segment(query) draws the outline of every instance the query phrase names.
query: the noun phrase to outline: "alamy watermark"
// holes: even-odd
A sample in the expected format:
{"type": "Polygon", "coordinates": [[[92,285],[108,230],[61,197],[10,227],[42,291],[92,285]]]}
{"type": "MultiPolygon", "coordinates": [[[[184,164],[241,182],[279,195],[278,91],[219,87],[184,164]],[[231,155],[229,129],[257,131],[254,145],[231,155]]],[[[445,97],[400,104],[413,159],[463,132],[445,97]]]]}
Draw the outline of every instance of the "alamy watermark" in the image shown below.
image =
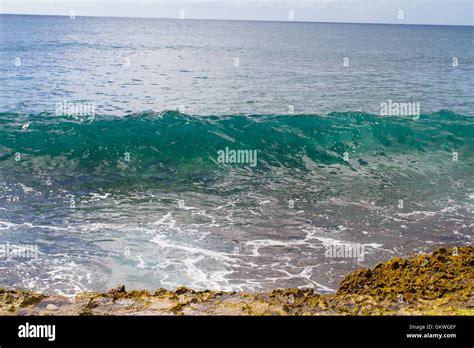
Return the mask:
{"type": "Polygon", "coordinates": [[[27,259],[37,259],[39,251],[37,245],[22,244],[13,244],[8,243],[4,244],[0,244],[0,259],[18,258],[27,259]]]}
{"type": "Polygon", "coordinates": [[[419,119],[420,115],[420,102],[395,102],[390,99],[386,102],[381,103],[380,108],[380,116],[411,116],[415,119],[419,119]]]}
{"type": "Polygon", "coordinates": [[[257,156],[258,150],[245,150],[241,149],[237,150],[229,149],[227,146],[225,149],[217,151],[217,162],[221,164],[247,164],[251,167],[255,167],[257,164],[257,156]]]}
{"type": "Polygon", "coordinates": [[[325,257],[330,258],[335,258],[348,259],[353,258],[363,262],[365,253],[365,248],[363,244],[351,243],[339,243],[333,244],[325,245],[325,257]]]}
{"type": "Polygon", "coordinates": [[[82,121],[87,120],[94,120],[96,112],[96,107],[95,103],[91,102],[69,102],[65,99],[64,101],[55,103],[55,112],[56,116],[71,116],[82,121]]]}

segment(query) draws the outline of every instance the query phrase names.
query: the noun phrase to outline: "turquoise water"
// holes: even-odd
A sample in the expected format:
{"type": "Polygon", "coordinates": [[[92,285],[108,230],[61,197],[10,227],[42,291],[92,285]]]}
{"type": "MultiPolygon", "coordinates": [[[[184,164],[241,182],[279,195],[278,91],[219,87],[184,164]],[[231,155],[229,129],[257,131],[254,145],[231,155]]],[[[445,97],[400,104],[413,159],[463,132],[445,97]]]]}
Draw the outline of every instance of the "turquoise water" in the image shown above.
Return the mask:
{"type": "Polygon", "coordinates": [[[319,169],[336,168],[328,175],[367,174],[373,178],[379,178],[390,172],[401,174],[421,172],[431,168],[470,169],[473,152],[473,118],[446,111],[423,115],[417,120],[401,117],[388,118],[360,112],[310,115],[191,116],[172,111],[158,113],[149,112],[121,117],[99,116],[92,121],[81,122],[71,117],[46,114],[26,115],[7,113],[0,114],[2,129],[2,154],[3,168],[39,184],[46,175],[63,183],[63,188],[92,189],[100,185],[127,190],[136,183],[140,187],[161,187],[165,181],[175,189],[219,179],[231,173],[248,175],[248,168],[255,167],[255,175],[269,175],[276,169],[288,168],[304,174],[319,169]],[[218,151],[227,147],[257,151],[257,165],[233,163],[218,163],[218,151]],[[462,160],[455,164],[452,155],[455,151],[462,160]],[[15,153],[21,153],[23,159],[15,161],[15,153]],[[396,157],[407,157],[398,162],[396,157]]]}
{"type": "Polygon", "coordinates": [[[0,244],[35,245],[39,249],[35,258],[0,258],[0,285],[67,294],[88,290],[103,290],[124,283],[128,288],[189,287],[236,290],[268,290],[279,287],[310,286],[321,292],[334,291],[342,277],[353,269],[368,266],[391,257],[429,251],[440,245],[472,244],[474,216],[474,121],[472,28],[372,25],[78,18],[6,16],[0,16],[0,244]],[[388,100],[420,103],[420,116],[380,116],[380,105],[388,100]],[[341,244],[364,245],[364,259],[326,257],[327,247],[341,244]],[[95,104],[95,116],[56,114],[56,104],[64,101],[95,104]],[[345,56],[350,57],[349,68],[341,65],[345,56]],[[459,67],[452,67],[452,56],[458,57],[459,67]],[[124,66],[124,58],[130,58],[130,66],[124,66]],[[13,64],[21,56],[21,66],[13,64]]]}

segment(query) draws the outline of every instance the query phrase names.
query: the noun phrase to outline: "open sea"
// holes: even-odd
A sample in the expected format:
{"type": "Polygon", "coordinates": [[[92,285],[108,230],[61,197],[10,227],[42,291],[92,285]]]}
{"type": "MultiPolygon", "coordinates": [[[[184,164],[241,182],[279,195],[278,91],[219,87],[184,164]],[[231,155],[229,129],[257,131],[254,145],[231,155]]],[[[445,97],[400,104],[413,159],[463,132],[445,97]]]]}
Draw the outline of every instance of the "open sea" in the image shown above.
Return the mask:
{"type": "Polygon", "coordinates": [[[182,285],[198,289],[261,291],[284,287],[312,287],[320,293],[333,292],[345,275],[358,268],[372,266],[393,257],[432,251],[440,245],[472,245],[474,214],[474,27],[187,20],[0,15],[0,286],[69,295],[82,291],[103,291],[123,283],[129,289],[175,288],[182,285]],[[383,105],[416,104],[420,111],[417,115],[380,112],[383,105]],[[348,245],[364,251],[362,255],[328,255],[329,250],[348,245]],[[26,257],[10,251],[28,246],[34,253],[26,257]]]}

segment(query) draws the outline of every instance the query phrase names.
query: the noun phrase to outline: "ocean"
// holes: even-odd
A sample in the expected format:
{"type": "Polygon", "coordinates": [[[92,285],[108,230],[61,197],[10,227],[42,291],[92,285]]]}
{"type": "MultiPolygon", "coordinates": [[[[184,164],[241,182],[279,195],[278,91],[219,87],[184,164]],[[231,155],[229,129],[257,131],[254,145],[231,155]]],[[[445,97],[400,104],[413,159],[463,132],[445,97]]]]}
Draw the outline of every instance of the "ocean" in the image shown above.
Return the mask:
{"type": "Polygon", "coordinates": [[[149,19],[0,15],[0,286],[69,295],[84,291],[104,291],[123,283],[128,289],[178,288],[262,291],[285,287],[311,287],[322,293],[334,292],[342,278],[355,269],[372,266],[389,258],[431,251],[441,245],[472,245],[474,218],[474,27],[149,19]]]}

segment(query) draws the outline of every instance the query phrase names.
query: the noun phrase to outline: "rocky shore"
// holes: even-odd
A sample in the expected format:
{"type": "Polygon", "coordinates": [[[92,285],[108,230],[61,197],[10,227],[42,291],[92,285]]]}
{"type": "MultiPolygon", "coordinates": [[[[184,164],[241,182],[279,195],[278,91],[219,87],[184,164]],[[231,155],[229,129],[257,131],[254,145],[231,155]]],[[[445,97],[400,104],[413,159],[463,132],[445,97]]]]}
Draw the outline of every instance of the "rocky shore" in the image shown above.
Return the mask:
{"type": "Polygon", "coordinates": [[[82,293],[72,298],[34,293],[28,291],[0,289],[0,315],[474,315],[474,248],[470,246],[449,248],[440,248],[429,255],[421,254],[408,259],[395,258],[369,269],[361,269],[350,274],[343,279],[336,294],[320,295],[309,289],[278,289],[271,292],[251,293],[214,291],[210,290],[198,291],[182,287],[172,291],[162,289],[152,292],[141,290],[126,291],[123,285],[106,293],[82,293]]]}

